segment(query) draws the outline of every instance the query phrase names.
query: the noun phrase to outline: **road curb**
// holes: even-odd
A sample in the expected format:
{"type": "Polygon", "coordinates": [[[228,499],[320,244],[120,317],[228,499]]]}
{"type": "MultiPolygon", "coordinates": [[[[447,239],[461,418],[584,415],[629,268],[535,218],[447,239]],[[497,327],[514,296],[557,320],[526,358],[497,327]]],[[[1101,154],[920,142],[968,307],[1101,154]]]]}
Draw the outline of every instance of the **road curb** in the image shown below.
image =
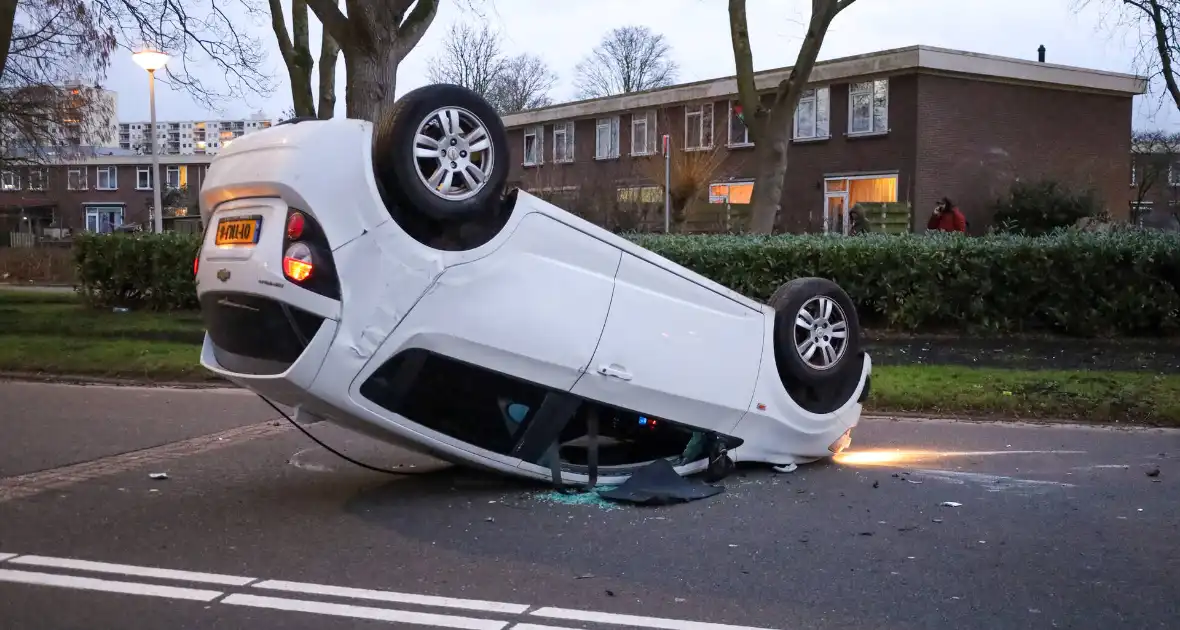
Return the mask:
{"type": "Polygon", "coordinates": [[[14,381],[64,384],[82,386],[90,385],[107,386],[150,387],[178,389],[212,389],[239,388],[236,384],[216,376],[200,381],[176,381],[141,379],[122,377],[108,377],[27,372],[0,371],[0,381],[14,381]]]}

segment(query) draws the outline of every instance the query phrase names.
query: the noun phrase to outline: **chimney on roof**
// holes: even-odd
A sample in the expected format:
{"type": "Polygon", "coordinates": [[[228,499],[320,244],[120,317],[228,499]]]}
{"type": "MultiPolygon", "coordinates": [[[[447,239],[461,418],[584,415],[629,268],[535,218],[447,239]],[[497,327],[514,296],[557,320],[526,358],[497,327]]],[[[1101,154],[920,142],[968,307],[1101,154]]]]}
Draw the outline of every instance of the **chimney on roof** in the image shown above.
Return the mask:
{"type": "Polygon", "coordinates": [[[1046,49],[1044,45],[1040,45],[1037,50],[1038,50],[1038,62],[1045,63],[1045,57],[1046,49]]]}

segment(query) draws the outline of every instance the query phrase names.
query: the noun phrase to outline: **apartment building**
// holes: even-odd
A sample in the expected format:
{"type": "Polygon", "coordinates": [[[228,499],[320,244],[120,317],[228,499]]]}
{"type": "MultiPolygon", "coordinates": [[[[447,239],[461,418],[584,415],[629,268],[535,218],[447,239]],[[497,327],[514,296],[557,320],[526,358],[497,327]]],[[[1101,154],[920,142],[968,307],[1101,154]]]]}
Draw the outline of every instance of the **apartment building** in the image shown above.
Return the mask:
{"type": "MultiPolygon", "coordinates": [[[[963,209],[976,233],[990,225],[990,206],[1018,179],[1051,178],[1068,185],[1091,187],[1099,193],[1115,216],[1127,217],[1131,190],[1128,184],[1133,97],[1147,90],[1144,77],[1046,63],[1043,59],[1015,59],[923,46],[914,46],[816,63],[791,125],[788,170],[777,229],[790,232],[847,232],[849,210],[859,203],[889,203],[907,208],[902,224],[921,231],[937,199],[947,196],[963,209]]],[[[749,203],[756,169],[754,146],[742,119],[734,76],[636,93],[562,104],[506,116],[513,161],[512,180],[526,190],[573,200],[605,195],[619,201],[662,202],[662,139],[667,134],[673,151],[714,154],[718,162],[700,202],[724,205],[749,203]]],[[[768,106],[775,86],[790,75],[791,67],[758,72],[756,82],[768,106]]]]}
{"type": "Polygon", "coordinates": [[[247,119],[194,121],[157,121],[154,136],[149,122],[121,122],[118,126],[118,147],[141,154],[151,155],[153,141],[160,147],[161,155],[215,155],[237,138],[248,133],[271,127],[274,122],[259,111],[247,119]]]}
{"type": "MultiPolygon", "coordinates": [[[[125,224],[150,224],[154,177],[160,177],[165,195],[163,201],[167,210],[172,190],[188,190],[190,195],[199,191],[213,156],[201,155],[161,155],[159,172],[153,173],[151,157],[113,148],[96,148],[41,166],[0,169],[0,232],[21,232],[42,235],[48,231],[89,232],[107,233],[125,224]]],[[[164,212],[166,218],[185,213],[182,208],[164,212]]]]}

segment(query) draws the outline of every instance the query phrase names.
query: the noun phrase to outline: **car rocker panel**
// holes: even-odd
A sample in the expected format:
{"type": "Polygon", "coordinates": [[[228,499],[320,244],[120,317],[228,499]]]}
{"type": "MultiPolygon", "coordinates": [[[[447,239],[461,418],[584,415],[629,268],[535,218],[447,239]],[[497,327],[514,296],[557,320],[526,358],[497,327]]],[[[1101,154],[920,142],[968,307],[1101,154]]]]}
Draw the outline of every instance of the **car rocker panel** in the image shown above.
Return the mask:
{"type": "Polygon", "coordinates": [[[508,156],[502,124],[480,98],[450,86],[428,86],[402,97],[409,112],[377,139],[368,122],[339,119],[281,124],[238,140],[214,160],[200,195],[206,232],[194,271],[207,332],[200,359],[205,367],[263,396],[295,408],[300,419],[325,419],[376,438],[462,464],[562,483],[617,483],[652,459],[667,458],[681,475],[741,460],[785,464],[818,459],[844,448],[859,418],[872,363],[856,346],[855,310],[839,288],[818,278],[791,281],[765,306],[520,190],[501,196],[508,156]]]}

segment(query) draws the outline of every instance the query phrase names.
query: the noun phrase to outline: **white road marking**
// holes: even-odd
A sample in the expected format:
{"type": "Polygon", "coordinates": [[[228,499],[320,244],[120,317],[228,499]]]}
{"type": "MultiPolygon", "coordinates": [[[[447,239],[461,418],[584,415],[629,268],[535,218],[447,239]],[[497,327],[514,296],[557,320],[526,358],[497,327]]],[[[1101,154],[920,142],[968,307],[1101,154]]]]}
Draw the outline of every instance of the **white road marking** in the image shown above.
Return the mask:
{"type": "Polygon", "coordinates": [[[255,581],[257,578],[242,577],[228,575],[185,571],[72,559],[27,555],[9,561],[9,565],[14,564],[83,571],[118,574],[128,576],[196,582],[236,586],[243,586],[255,581]]]}
{"type": "Polygon", "coordinates": [[[57,489],[98,478],[210,451],[252,440],[272,436],[292,429],[288,423],[276,424],[271,420],[190,439],[72,465],[11,477],[0,479],[0,503],[28,497],[50,490],[57,489]]]}
{"type": "Polygon", "coordinates": [[[114,581],[72,576],[0,569],[0,581],[36,585],[48,586],[136,595],[209,602],[224,594],[218,591],[173,587],[131,582],[114,581]]]}
{"type": "Polygon", "coordinates": [[[427,606],[433,606],[498,613],[519,614],[526,612],[530,607],[529,605],[422,595],[316,584],[273,580],[268,580],[252,585],[256,588],[306,594],[369,600],[427,606]]]}
{"type": "MultiPolygon", "coordinates": [[[[165,579],[219,584],[232,587],[264,589],[318,596],[349,598],[384,602],[480,611],[499,615],[541,617],[575,622],[647,628],[662,630],[772,630],[764,628],[550,607],[530,611],[531,605],[435,596],[276,580],[258,581],[254,578],[42,556],[0,553],[0,560],[6,567],[18,565],[81,571],[91,571],[154,579],[165,579]]],[[[251,594],[166,586],[142,582],[121,581],[10,569],[0,569],[0,583],[4,582],[211,602],[237,606],[468,630],[535,630],[578,630],[570,627],[422,612],[251,594]]]]}
{"type": "Polygon", "coordinates": [[[547,607],[530,612],[531,615],[566,620],[649,628],[655,628],[665,630],[770,630],[770,629],[662,618],[639,616],[547,607]]]}
{"type": "Polygon", "coordinates": [[[364,619],[470,630],[502,630],[511,622],[425,613],[292,599],[266,597],[241,594],[235,594],[223,599],[222,603],[232,605],[364,619]]]}

